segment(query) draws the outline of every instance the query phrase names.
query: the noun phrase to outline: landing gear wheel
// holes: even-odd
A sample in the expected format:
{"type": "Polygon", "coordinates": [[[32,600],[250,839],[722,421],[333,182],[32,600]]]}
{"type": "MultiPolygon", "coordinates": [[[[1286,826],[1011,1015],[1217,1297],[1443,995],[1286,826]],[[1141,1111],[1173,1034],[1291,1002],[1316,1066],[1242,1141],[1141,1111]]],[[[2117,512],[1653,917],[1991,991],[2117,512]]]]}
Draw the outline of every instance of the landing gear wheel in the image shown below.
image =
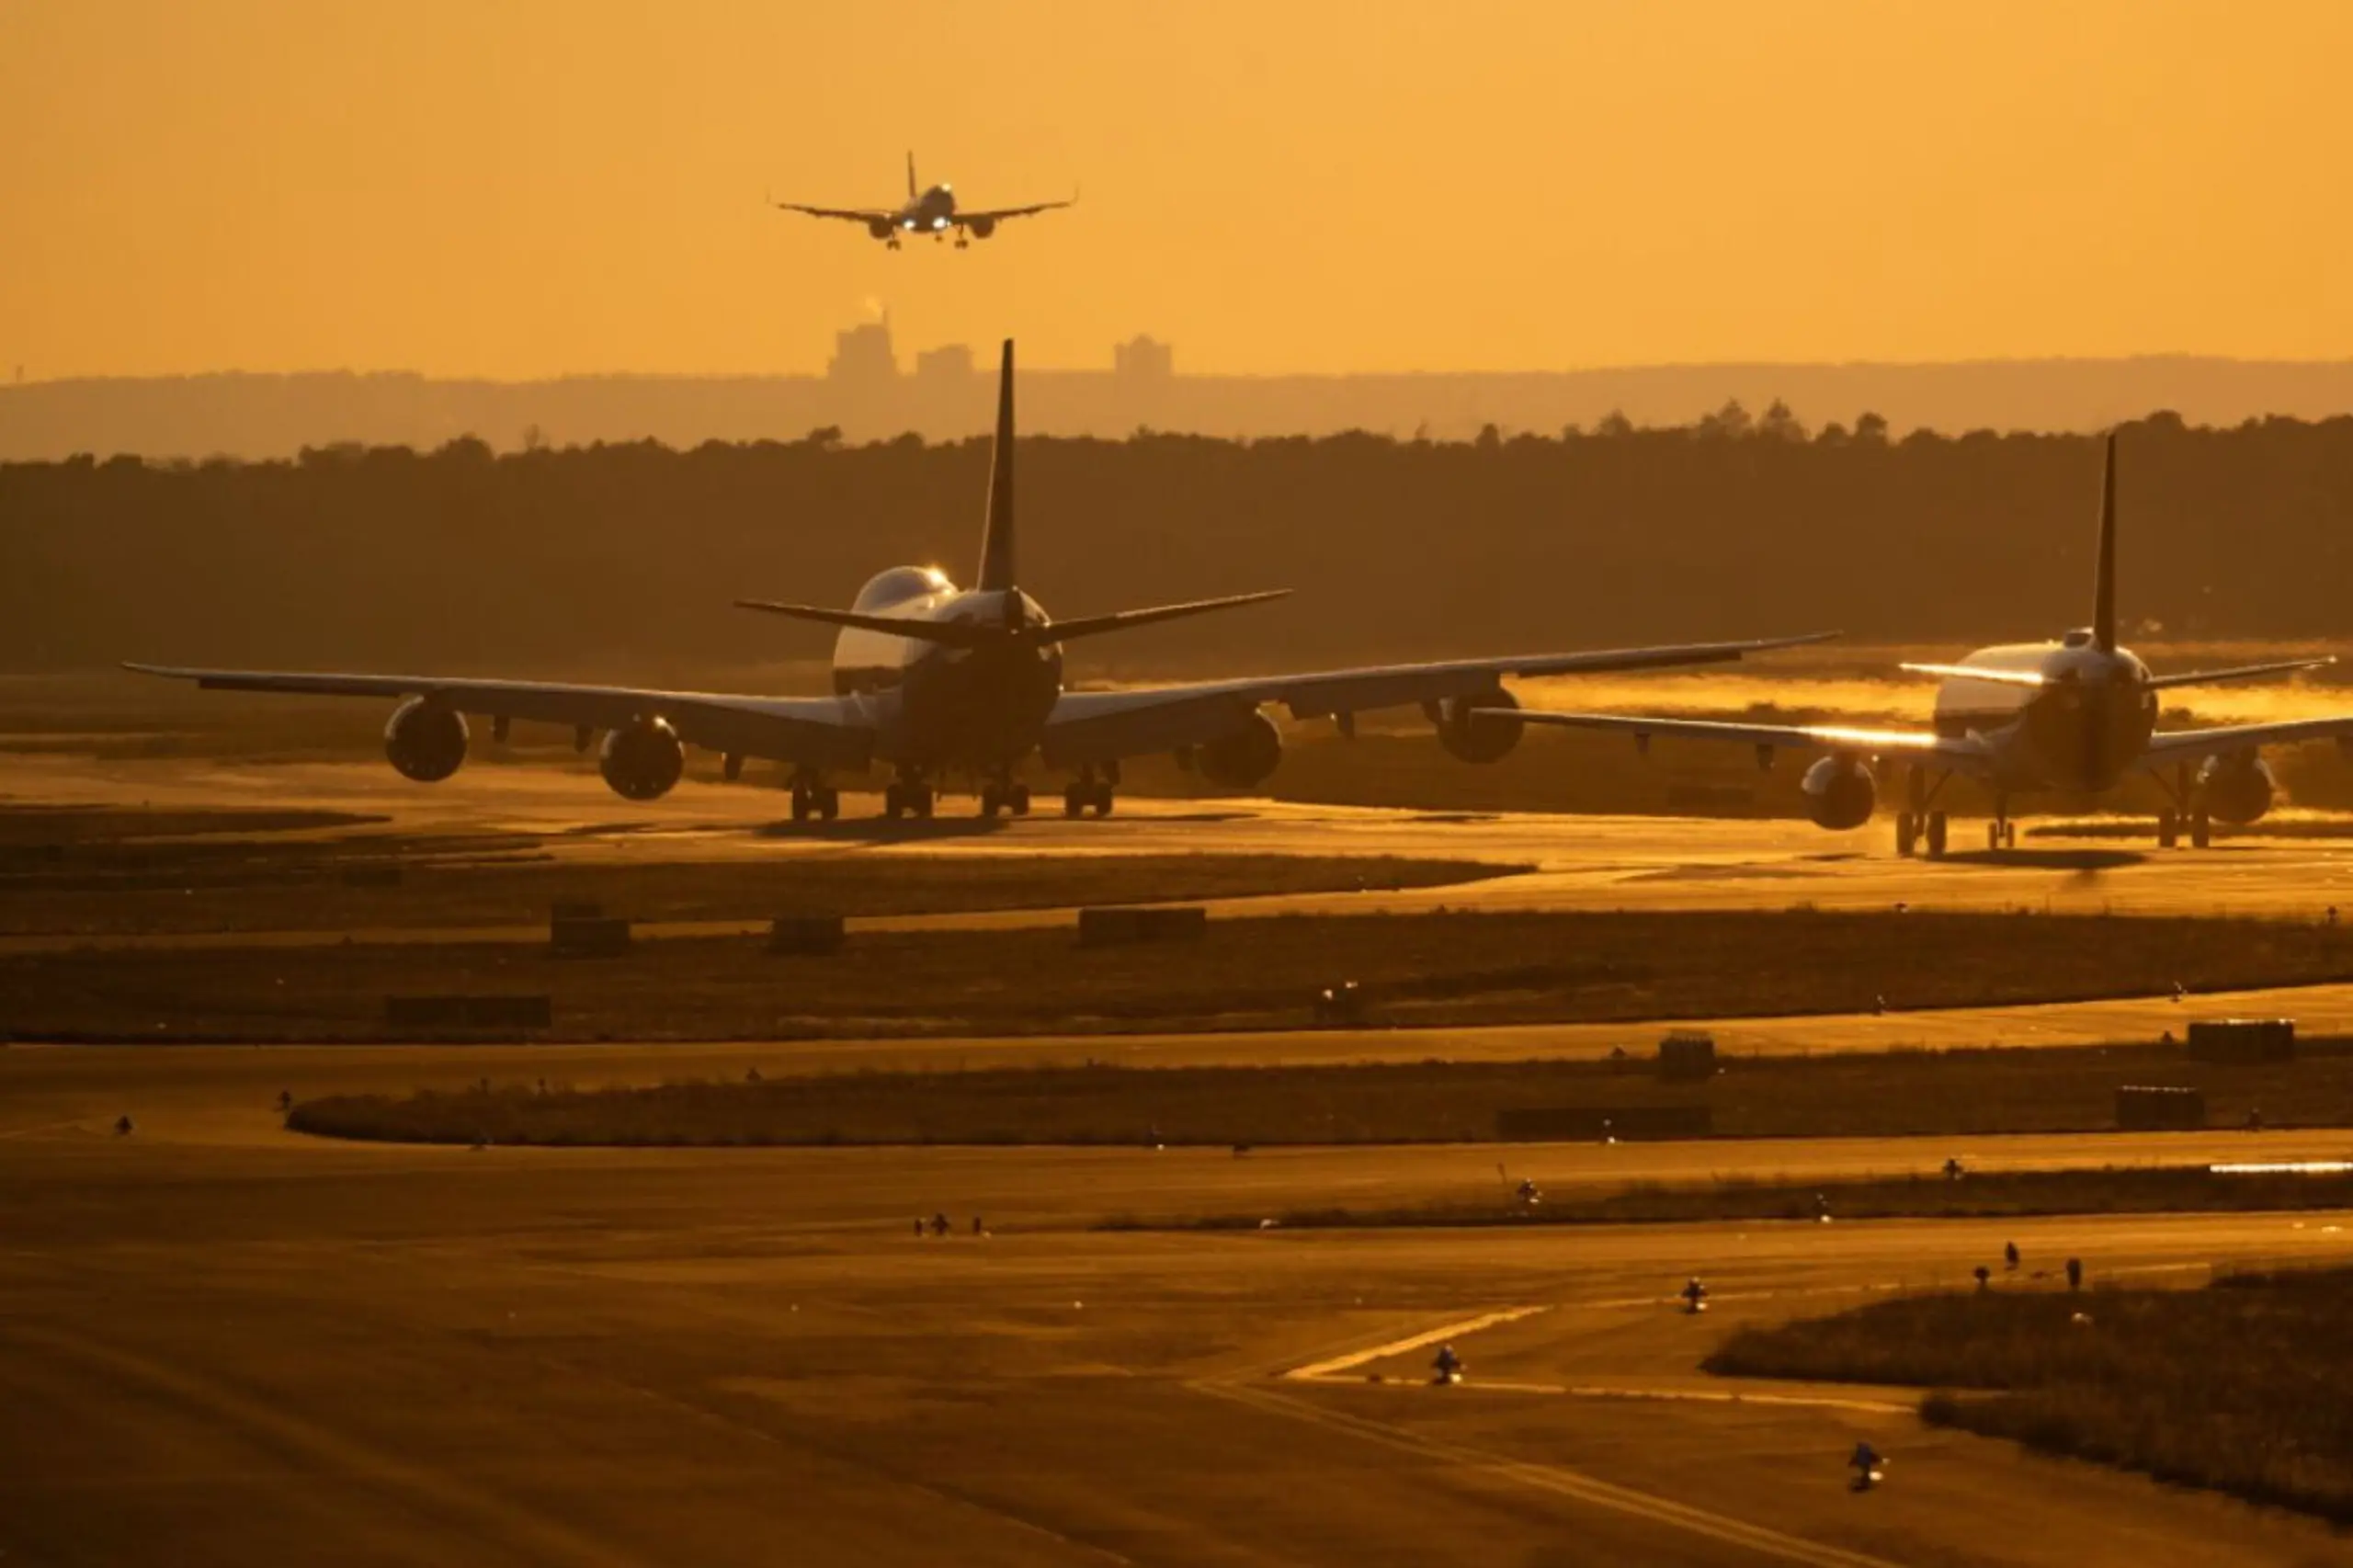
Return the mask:
{"type": "Polygon", "coordinates": [[[1066,818],[1077,819],[1084,813],[1086,802],[1086,792],[1084,786],[1077,782],[1073,782],[1065,787],[1063,793],[1063,811],[1066,818]]]}
{"type": "Polygon", "coordinates": [[[1914,813],[1907,811],[1898,813],[1896,829],[1896,846],[1899,858],[1911,858],[1915,854],[1919,834],[1919,822],[1914,813]]]}
{"type": "Polygon", "coordinates": [[[1108,779],[1097,784],[1093,790],[1093,804],[1097,819],[1108,817],[1112,813],[1114,802],[1114,788],[1108,779]]]}
{"type": "Polygon", "coordinates": [[[2014,850],[2017,846],[2017,827],[2015,822],[2006,822],[2003,825],[2003,848],[2014,850]]]}
{"type": "Polygon", "coordinates": [[[910,806],[913,815],[919,819],[927,820],[933,816],[935,795],[927,786],[917,784],[909,787],[910,806]]]}
{"type": "Polygon", "coordinates": [[[983,786],[979,797],[979,812],[983,819],[994,820],[999,815],[1004,804],[997,786],[992,783],[983,786]]]}
{"type": "Polygon", "coordinates": [[[1999,823],[1988,823],[1986,832],[1988,851],[1999,851],[2003,846],[2003,824],[1999,823]]]}
{"type": "Polygon", "coordinates": [[[1026,784],[1016,784],[1009,790],[1007,804],[1013,815],[1025,818],[1029,812],[1031,806],[1031,791],[1026,784]]]}
{"type": "Polygon", "coordinates": [[[818,791],[817,809],[822,819],[828,822],[834,821],[839,816],[840,800],[838,790],[828,786],[818,791]]]}
{"type": "Polygon", "coordinates": [[[1927,814],[1926,828],[1926,849],[1927,858],[1937,859],[1944,858],[1948,847],[1949,824],[1947,813],[1938,810],[1927,814]]]}
{"type": "Polygon", "coordinates": [[[2178,820],[2175,812],[2168,808],[2160,811],[2157,821],[2157,835],[2158,844],[2161,848],[2171,849],[2177,846],[2179,835],[2178,820]]]}
{"type": "Polygon", "coordinates": [[[2208,812],[2199,809],[2191,814],[2189,824],[2190,844],[2194,848],[2202,849],[2211,847],[2211,818],[2208,812]]]}
{"type": "Polygon", "coordinates": [[[897,821],[904,814],[906,804],[901,785],[896,782],[887,785],[884,794],[884,813],[887,820],[897,821]]]}
{"type": "Polygon", "coordinates": [[[795,824],[806,823],[815,806],[811,792],[805,786],[794,785],[791,794],[791,815],[795,824]]]}

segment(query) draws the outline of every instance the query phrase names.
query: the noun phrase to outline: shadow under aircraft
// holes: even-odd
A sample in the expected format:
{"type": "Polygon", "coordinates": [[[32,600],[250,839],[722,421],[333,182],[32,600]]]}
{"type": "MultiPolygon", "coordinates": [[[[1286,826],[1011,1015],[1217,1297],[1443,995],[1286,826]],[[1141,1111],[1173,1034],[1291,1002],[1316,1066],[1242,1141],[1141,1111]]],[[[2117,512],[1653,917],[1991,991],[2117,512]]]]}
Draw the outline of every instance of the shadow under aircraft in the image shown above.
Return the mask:
{"type": "Polygon", "coordinates": [[[2161,691],[2310,669],[2335,663],[2326,656],[2158,676],[2118,640],[2116,600],[2116,437],[2106,440],[2092,622],[2052,642],[1982,647],[1954,664],[1905,664],[1905,671],[1939,677],[1932,729],[1915,731],[1827,725],[1788,726],[1618,714],[1509,711],[1515,722],[1629,732],[1644,751],[1654,735],[1750,744],[1768,768],[1777,748],[1800,747],[1824,753],[1802,778],[1809,813],[1818,825],[1837,831],[1860,827],[1874,814],[1877,792],[1871,761],[1896,757],[1907,764],[1904,804],[1895,820],[1898,854],[1942,858],[1948,848],[1949,821],[1937,801],[1953,777],[1975,779],[1992,797],[1987,848],[2014,848],[2013,795],[2058,792],[2075,797],[2106,793],[2133,773],[2149,774],[2169,798],[2156,826],[2160,846],[2209,846],[2212,822],[2250,824],[2270,809],[2277,785],[2259,747],[2334,738],[2353,754],[2353,715],[2169,732],[2157,731],[2161,691]]]}
{"type": "Polygon", "coordinates": [[[1005,342],[984,528],[975,585],[961,590],[936,568],[896,566],[870,579],[848,609],[745,599],[742,608],[837,627],[831,696],[772,697],[427,676],[245,671],[129,664],[128,668],[213,689],[404,699],[386,728],[386,756],[411,780],[434,783],[456,774],[469,751],[468,716],[487,717],[500,740],[515,720],[571,726],[583,751],[601,733],[600,772],[615,792],[633,801],[660,798],[681,779],[688,744],[722,753],[731,779],[749,756],[789,766],[794,820],[838,815],[835,774],[887,766],[886,816],[930,817],[943,780],[970,780],[983,816],[1027,814],[1032,797],[1019,771],[1033,757],[1071,778],[1062,798],[1065,815],[1110,812],[1123,757],[1174,752],[1214,783],[1241,790],[1264,782],[1281,759],[1281,738],[1261,707],[1279,703],[1296,719],[1330,718],[1349,733],[1358,710],[1421,705],[1447,752],[1467,762],[1495,762],[1518,744],[1522,728],[1503,678],[1732,662],[1749,653],[1819,641],[1832,634],[1473,659],[1105,690],[1072,691],[1063,687],[1063,643],[1281,597],[1288,590],[1244,594],[1055,621],[1017,585],[1014,468],[1014,350],[1005,342]]]}

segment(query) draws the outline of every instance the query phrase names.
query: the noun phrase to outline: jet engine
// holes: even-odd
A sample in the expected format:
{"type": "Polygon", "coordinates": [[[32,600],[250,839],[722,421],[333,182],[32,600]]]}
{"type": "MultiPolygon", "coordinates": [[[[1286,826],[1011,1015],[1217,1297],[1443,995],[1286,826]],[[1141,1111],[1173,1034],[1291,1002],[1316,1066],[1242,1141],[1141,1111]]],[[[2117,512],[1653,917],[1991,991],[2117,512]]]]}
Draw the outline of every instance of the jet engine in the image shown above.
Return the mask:
{"type": "Polygon", "coordinates": [[[892,237],[894,227],[892,222],[886,218],[872,218],[867,222],[870,236],[878,240],[887,240],[892,237]]]}
{"type": "Polygon", "coordinates": [[[973,238],[984,240],[992,235],[995,227],[995,220],[988,217],[980,217],[971,220],[967,226],[973,238]]]}
{"type": "Polygon", "coordinates": [[[1227,789],[1247,789],[1258,785],[1273,774],[1281,759],[1282,743],[1275,725],[1263,713],[1252,712],[1243,727],[1196,749],[1195,757],[1201,774],[1214,783],[1227,789]]]}
{"type": "Polygon", "coordinates": [[[385,753],[392,765],[402,776],[417,782],[439,782],[457,773],[468,751],[469,729],[462,714],[419,696],[402,704],[388,722],[385,732],[385,753]]]}
{"type": "Polygon", "coordinates": [[[2268,766],[2252,752],[2210,758],[2201,766],[2196,786],[2210,818],[2232,824],[2252,824],[2263,816],[2274,802],[2278,781],[2268,766]]]}
{"type": "Polygon", "coordinates": [[[1497,689],[1479,694],[1446,699],[1432,710],[1440,744],[1450,756],[1464,762],[1485,764],[1496,762],[1516,748],[1525,729],[1525,722],[1515,716],[1492,716],[1473,712],[1481,709],[1516,710],[1519,705],[1509,693],[1497,689]]]}
{"type": "Polygon", "coordinates": [[[1875,807],[1876,792],[1874,777],[1868,767],[1853,757],[1826,756],[1815,761],[1801,780],[1810,817],[1819,826],[1832,830],[1848,830],[1868,823],[1875,807]]]}
{"type": "Polygon", "coordinates": [[[680,780],[684,767],[684,748],[673,726],[659,717],[639,719],[608,733],[600,749],[599,767],[606,782],[619,795],[633,801],[648,801],[664,796],[680,780]]]}

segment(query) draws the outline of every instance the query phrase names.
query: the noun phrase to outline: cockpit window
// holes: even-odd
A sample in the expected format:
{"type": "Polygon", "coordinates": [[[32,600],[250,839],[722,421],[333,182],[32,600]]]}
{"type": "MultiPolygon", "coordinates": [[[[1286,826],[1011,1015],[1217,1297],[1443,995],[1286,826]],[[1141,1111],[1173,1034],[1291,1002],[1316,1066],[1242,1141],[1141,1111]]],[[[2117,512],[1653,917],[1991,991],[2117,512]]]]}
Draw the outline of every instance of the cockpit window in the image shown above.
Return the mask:
{"type": "Polygon", "coordinates": [[[889,569],[871,578],[860,590],[854,602],[855,609],[867,611],[931,595],[953,591],[953,583],[938,568],[904,566],[889,569]]]}

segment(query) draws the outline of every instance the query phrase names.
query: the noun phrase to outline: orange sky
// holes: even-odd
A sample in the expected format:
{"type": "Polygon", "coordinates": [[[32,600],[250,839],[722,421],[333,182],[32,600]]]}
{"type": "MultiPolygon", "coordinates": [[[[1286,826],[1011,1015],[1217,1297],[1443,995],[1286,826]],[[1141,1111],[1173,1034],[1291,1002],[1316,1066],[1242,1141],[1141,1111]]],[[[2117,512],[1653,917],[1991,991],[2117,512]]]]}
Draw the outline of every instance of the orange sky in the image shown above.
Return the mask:
{"type": "Polygon", "coordinates": [[[2108,0],[1916,4],[1237,0],[1037,5],[559,0],[0,0],[0,377],[348,367],[512,377],[600,370],[767,372],[819,369],[835,326],[887,305],[903,349],[1017,334],[1032,364],[1096,365],[1140,329],[1174,341],[1182,369],[1236,371],[1541,368],[1724,359],[1909,359],[2184,351],[2290,358],[2353,358],[2353,4],[2108,0]],[[844,205],[894,199],[907,147],[972,203],[1086,194],[1079,210],[1016,224],[974,250],[887,253],[858,231],[765,210],[762,191],[844,205]]]}

